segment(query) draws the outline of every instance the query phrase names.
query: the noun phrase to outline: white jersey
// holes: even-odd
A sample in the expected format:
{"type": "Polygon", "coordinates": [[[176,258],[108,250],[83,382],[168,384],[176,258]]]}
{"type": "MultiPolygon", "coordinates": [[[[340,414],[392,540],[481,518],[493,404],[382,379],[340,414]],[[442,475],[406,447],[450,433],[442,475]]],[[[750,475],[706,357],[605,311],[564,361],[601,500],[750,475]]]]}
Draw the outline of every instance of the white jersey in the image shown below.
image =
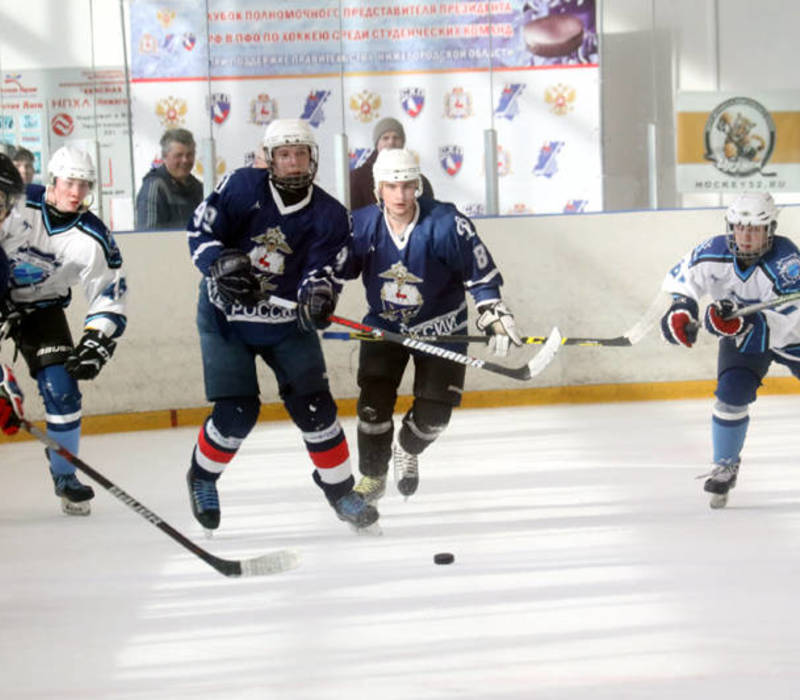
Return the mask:
{"type": "MultiPolygon", "coordinates": [[[[725,234],[706,240],[689,253],[669,271],[662,286],[663,291],[687,296],[698,303],[704,296],[716,301],[726,299],[733,301],[737,306],[744,306],[771,300],[785,294],[800,291],[800,252],[790,238],[775,236],[771,250],[751,266],[743,268],[728,248],[725,234]]],[[[779,355],[797,361],[800,356],[800,304],[792,302],[762,312],[769,328],[768,347],[779,355]]]]}
{"type": "Polygon", "coordinates": [[[17,204],[0,228],[0,243],[10,262],[10,298],[19,307],[67,306],[71,299],[71,287],[80,285],[89,305],[85,326],[96,329],[110,337],[119,336],[125,328],[126,286],[121,255],[111,234],[100,220],[90,212],[79,213],[63,222],[56,223],[45,205],[46,187],[29,184],[26,197],[17,204]]]}

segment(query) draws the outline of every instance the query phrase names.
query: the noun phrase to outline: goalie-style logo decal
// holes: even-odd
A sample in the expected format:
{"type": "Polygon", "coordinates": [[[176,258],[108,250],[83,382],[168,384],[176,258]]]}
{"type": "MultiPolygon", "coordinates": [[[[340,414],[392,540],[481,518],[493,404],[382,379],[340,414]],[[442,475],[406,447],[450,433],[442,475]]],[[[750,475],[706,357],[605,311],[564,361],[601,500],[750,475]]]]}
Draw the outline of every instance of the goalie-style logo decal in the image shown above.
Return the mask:
{"type": "Polygon", "coordinates": [[[380,295],[383,309],[380,316],[392,322],[398,322],[405,324],[417,314],[424,302],[423,298],[419,290],[415,285],[423,282],[423,280],[409,271],[400,260],[377,276],[388,281],[382,285],[380,295]]]}
{"type": "Polygon", "coordinates": [[[269,290],[276,290],[277,286],[269,281],[276,276],[283,274],[285,267],[285,257],[293,252],[279,226],[269,228],[262,234],[252,237],[252,239],[257,245],[250,250],[248,254],[254,267],[262,273],[261,279],[263,288],[269,290]]]}

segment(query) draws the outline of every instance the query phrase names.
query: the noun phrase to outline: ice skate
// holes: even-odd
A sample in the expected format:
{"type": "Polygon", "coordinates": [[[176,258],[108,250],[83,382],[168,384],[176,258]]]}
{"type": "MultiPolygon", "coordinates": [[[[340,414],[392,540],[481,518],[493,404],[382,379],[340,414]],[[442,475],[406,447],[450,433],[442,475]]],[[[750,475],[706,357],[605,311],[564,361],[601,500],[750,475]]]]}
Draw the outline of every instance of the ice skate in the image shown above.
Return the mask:
{"type": "Polygon", "coordinates": [[[354,491],[361,495],[365,502],[369,504],[375,503],[384,496],[386,488],[387,476],[384,474],[377,476],[364,475],[354,489],[354,491]]]}
{"type": "Polygon", "coordinates": [[[360,534],[381,534],[380,527],[377,522],[380,515],[376,508],[365,501],[361,494],[353,490],[336,501],[333,507],[340,519],[350,524],[353,529],[360,534]]]}
{"type": "Polygon", "coordinates": [[[53,479],[55,495],[60,496],[62,512],[68,515],[87,516],[91,514],[90,500],[95,497],[92,487],[81,483],[75,474],[51,474],[53,479]]]}
{"type": "Polygon", "coordinates": [[[710,503],[710,507],[715,509],[725,507],[727,503],[730,490],[736,486],[740,460],[731,458],[727,458],[721,460],[715,464],[710,474],[703,476],[708,476],[704,484],[704,490],[711,494],[710,503]]]}
{"type": "Polygon", "coordinates": [[[187,473],[187,482],[193,515],[205,530],[207,536],[211,536],[214,530],[218,528],[221,516],[218,492],[215,481],[197,478],[194,474],[191,467],[187,473]]]}
{"type": "Polygon", "coordinates": [[[418,467],[418,456],[407,452],[398,444],[393,445],[393,460],[395,481],[397,489],[406,499],[415,493],[418,487],[419,482],[418,467]]]}

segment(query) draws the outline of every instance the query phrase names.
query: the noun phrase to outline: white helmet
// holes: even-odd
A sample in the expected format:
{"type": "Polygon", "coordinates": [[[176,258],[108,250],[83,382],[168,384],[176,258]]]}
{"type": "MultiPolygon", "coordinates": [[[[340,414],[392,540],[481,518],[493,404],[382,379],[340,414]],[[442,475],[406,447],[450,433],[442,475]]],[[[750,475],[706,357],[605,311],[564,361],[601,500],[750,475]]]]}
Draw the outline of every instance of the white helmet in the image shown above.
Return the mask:
{"type": "Polygon", "coordinates": [[[307,188],[313,180],[317,171],[319,157],[317,142],[309,124],[306,120],[298,119],[276,119],[267,126],[262,142],[265,159],[271,178],[276,186],[291,190],[299,190],[307,188]],[[305,145],[309,147],[310,155],[310,164],[308,173],[298,175],[281,177],[276,175],[273,168],[273,149],[287,145],[305,145]]]}
{"type": "Polygon", "coordinates": [[[384,149],[379,152],[372,169],[375,195],[380,204],[381,199],[380,194],[380,182],[403,182],[416,180],[417,184],[415,196],[419,197],[422,193],[421,172],[417,157],[410,151],[406,149],[384,149]]]}
{"type": "Polygon", "coordinates": [[[770,193],[744,193],[737,196],[727,209],[725,216],[727,240],[728,246],[732,253],[746,263],[751,263],[756,261],[771,249],[774,233],[777,227],[778,209],[770,193]],[[734,229],[735,225],[756,226],[763,226],[766,233],[764,245],[758,250],[745,252],[739,250],[734,237],[734,229]]]}
{"type": "Polygon", "coordinates": [[[51,184],[55,183],[55,178],[86,180],[92,188],[96,180],[96,173],[94,165],[89,154],[73,146],[63,146],[56,151],[50,159],[47,167],[51,184]]]}

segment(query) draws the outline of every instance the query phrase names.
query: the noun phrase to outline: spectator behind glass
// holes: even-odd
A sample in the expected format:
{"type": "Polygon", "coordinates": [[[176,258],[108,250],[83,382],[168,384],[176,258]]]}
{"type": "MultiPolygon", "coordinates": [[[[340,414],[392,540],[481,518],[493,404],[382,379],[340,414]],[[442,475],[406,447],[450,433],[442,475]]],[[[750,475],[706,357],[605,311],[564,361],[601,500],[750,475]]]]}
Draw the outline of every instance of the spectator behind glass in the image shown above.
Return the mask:
{"type": "Polygon", "coordinates": [[[15,151],[12,160],[15,166],[19,172],[24,184],[27,185],[32,183],[34,178],[35,172],[34,163],[35,159],[33,153],[24,147],[18,147],[15,151]]]}
{"type": "MultiPolygon", "coordinates": [[[[405,147],[405,134],[402,124],[394,118],[387,117],[377,122],[373,130],[373,138],[374,150],[363,165],[351,171],[350,176],[350,209],[354,210],[375,203],[375,188],[373,178],[373,167],[379,152],[387,148],[396,149],[405,147]]],[[[422,175],[422,196],[430,198],[434,197],[431,183],[422,175]]]]}
{"type": "Polygon", "coordinates": [[[145,175],[136,201],[136,225],[139,230],[185,228],[196,207],[203,199],[203,190],[202,183],[190,173],[195,163],[196,146],[192,133],[186,129],[176,128],[165,132],[160,141],[163,163],[145,175]]]}

